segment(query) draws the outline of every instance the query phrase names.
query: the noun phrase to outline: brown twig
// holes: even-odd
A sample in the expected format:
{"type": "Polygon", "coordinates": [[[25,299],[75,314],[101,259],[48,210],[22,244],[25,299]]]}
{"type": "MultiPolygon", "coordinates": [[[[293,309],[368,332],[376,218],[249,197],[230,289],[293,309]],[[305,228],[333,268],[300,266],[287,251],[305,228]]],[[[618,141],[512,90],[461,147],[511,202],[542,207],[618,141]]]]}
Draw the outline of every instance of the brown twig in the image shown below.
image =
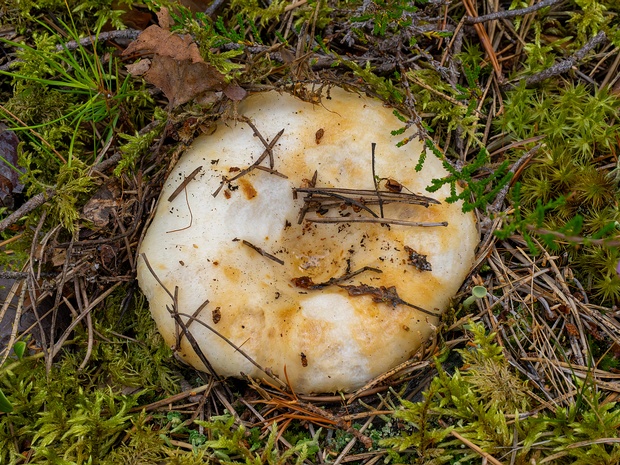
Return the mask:
{"type": "MultiPolygon", "coordinates": [[[[2,270],[0,273],[0,279],[15,280],[25,279],[31,276],[30,272],[24,271],[26,272],[22,272],[2,270]]],[[[44,272],[39,275],[42,277],[51,278],[57,275],[54,273],[48,272],[44,272]]]]}
{"type": "Polygon", "coordinates": [[[247,124],[251,127],[253,131],[255,136],[259,138],[259,139],[263,144],[269,156],[270,165],[270,169],[273,169],[275,164],[274,160],[273,151],[273,145],[267,142],[257,128],[248,117],[244,117],[239,119],[247,124]]]}
{"type": "Polygon", "coordinates": [[[161,400],[157,401],[147,405],[138,406],[131,409],[128,413],[132,413],[144,411],[148,412],[163,407],[168,406],[172,404],[180,401],[186,398],[191,397],[206,391],[210,391],[213,387],[213,383],[212,382],[196,388],[192,388],[184,391],[178,394],[173,395],[161,400]]]}
{"type": "Polygon", "coordinates": [[[204,13],[208,16],[215,20],[218,12],[225,6],[228,0],[214,0],[205,11],[204,13]]]}
{"type": "Polygon", "coordinates": [[[187,205],[190,216],[190,220],[189,225],[186,226],[178,229],[167,231],[165,232],[167,233],[171,233],[183,231],[189,229],[193,224],[193,211],[192,211],[187,192],[187,190],[185,190],[185,195],[186,205],[187,205]]]}
{"type": "Polygon", "coordinates": [[[56,46],[56,51],[69,50],[74,50],[80,47],[90,46],[97,42],[104,42],[104,41],[121,39],[128,40],[134,40],[139,36],[142,31],[134,29],[125,29],[121,30],[117,30],[102,32],[96,35],[88,36],[80,39],[79,42],[74,41],[70,41],[64,44],[60,44],[56,46]]]}
{"type": "Polygon", "coordinates": [[[192,181],[195,177],[202,169],[202,165],[200,166],[199,166],[194,170],[187,176],[185,178],[175,190],[168,198],[168,202],[172,202],[188,184],[188,183],[192,181]]]}
{"type": "Polygon", "coordinates": [[[615,238],[608,238],[594,239],[582,236],[570,236],[559,231],[555,231],[531,225],[526,225],[527,230],[542,236],[552,236],[554,239],[575,245],[576,244],[583,244],[608,247],[616,247],[620,246],[620,237],[616,236],[615,238]]]}
{"type": "Polygon", "coordinates": [[[296,286],[301,288],[313,290],[318,290],[329,286],[336,285],[343,282],[348,280],[362,273],[367,271],[371,271],[377,273],[381,273],[383,272],[379,269],[373,267],[365,266],[353,272],[349,272],[340,277],[332,278],[325,282],[321,283],[314,283],[310,277],[293,278],[292,281],[296,286]]]}
{"type": "MultiPolygon", "coordinates": [[[[449,433],[465,445],[478,454],[485,460],[495,465],[503,465],[501,462],[483,450],[475,444],[457,432],[453,430],[449,433]]],[[[447,428],[449,426],[441,420],[439,422],[443,428],[447,428]]]]}
{"type": "Polygon", "coordinates": [[[241,348],[241,347],[235,344],[226,337],[209,325],[202,320],[198,319],[191,315],[183,313],[180,313],[177,315],[185,317],[190,321],[196,321],[196,323],[200,324],[220,338],[229,345],[235,349],[235,351],[239,353],[251,363],[271,379],[277,382],[280,387],[286,387],[285,383],[275,376],[268,368],[264,368],[253,359],[245,352],[241,348]]]}
{"type": "MultiPolygon", "coordinates": [[[[195,310],[191,318],[186,325],[188,329],[189,329],[193,322],[197,320],[200,314],[206,307],[209,303],[210,301],[207,299],[195,310]]],[[[179,334],[174,348],[175,350],[181,348],[181,346],[183,335],[179,334]]]]}
{"type": "Polygon", "coordinates": [[[284,261],[268,253],[259,247],[256,246],[245,240],[242,240],[242,244],[252,249],[257,252],[261,255],[281,265],[284,265],[284,261]]]}
{"type": "Polygon", "coordinates": [[[408,369],[411,371],[416,370],[420,370],[431,365],[430,361],[421,361],[410,359],[406,361],[367,382],[364,386],[353,393],[350,396],[347,400],[347,404],[351,404],[351,403],[364,395],[364,393],[368,391],[380,383],[402,371],[408,369]]]}
{"type": "MultiPolygon", "coordinates": [[[[321,188],[310,187],[306,188],[293,188],[294,193],[306,193],[311,195],[307,201],[315,201],[322,200],[321,196],[331,197],[340,199],[363,208],[364,205],[373,204],[379,204],[376,190],[335,188],[321,188]],[[359,199],[359,203],[353,203],[359,199]]],[[[382,204],[393,203],[403,203],[420,205],[425,207],[442,204],[433,198],[416,194],[388,191],[390,190],[380,190],[382,204]]],[[[376,213],[374,216],[379,217],[376,213]]]]}
{"type": "Polygon", "coordinates": [[[225,178],[221,181],[220,185],[212,195],[214,197],[216,197],[224,186],[225,184],[236,180],[250,172],[258,167],[267,157],[279,139],[282,135],[285,129],[283,129],[275,135],[271,142],[267,146],[259,158],[251,165],[249,167],[242,170],[236,175],[229,179],[225,178]]]}
{"type": "MultiPolygon", "coordinates": [[[[368,212],[373,218],[307,218],[307,221],[318,223],[340,223],[344,222],[357,223],[365,222],[370,223],[395,224],[413,226],[447,226],[447,223],[421,223],[395,219],[384,219],[383,206],[390,203],[404,203],[424,206],[428,208],[432,204],[440,204],[440,202],[432,198],[415,194],[396,192],[385,190],[379,190],[377,183],[376,190],[332,188],[322,188],[310,187],[293,189],[295,199],[298,193],[305,193],[304,204],[298,216],[298,224],[302,223],[308,210],[312,207],[318,209],[328,209],[335,206],[346,205],[368,212]],[[367,206],[369,205],[378,205],[382,208],[380,216],[367,206]]],[[[316,172],[312,182],[316,183],[316,172]]]]}
{"type": "Polygon", "coordinates": [[[175,301],[172,308],[167,306],[166,307],[174,319],[176,324],[181,330],[195,352],[205,367],[208,372],[212,375],[214,379],[220,381],[221,377],[217,373],[205,355],[200,346],[181,318],[183,316],[191,318],[191,315],[177,312],[177,301],[176,297],[178,292],[178,287],[175,287],[175,301]]]}
{"type": "Polygon", "coordinates": [[[356,296],[367,295],[371,296],[373,302],[389,304],[394,308],[398,305],[404,305],[434,317],[440,316],[440,313],[427,310],[419,306],[410,303],[400,298],[395,286],[385,287],[386,286],[375,287],[364,284],[356,285],[342,285],[338,284],[339,287],[346,290],[350,296],[356,296]]]}
{"type": "Polygon", "coordinates": [[[329,218],[331,217],[323,218],[314,217],[305,219],[309,222],[329,224],[330,223],[372,223],[381,224],[398,225],[414,227],[447,227],[449,222],[430,222],[428,223],[403,220],[386,218],[349,218],[345,217],[339,218],[329,218]]]}
{"type": "Polygon", "coordinates": [[[579,50],[570,57],[557,63],[546,69],[528,77],[525,80],[526,86],[530,86],[543,81],[551,77],[562,74],[568,71],[579,62],[584,59],[587,54],[596,47],[607,42],[608,40],[605,31],[601,31],[591,39],[579,50]]]}
{"type": "Polygon", "coordinates": [[[48,201],[56,192],[56,188],[49,188],[45,191],[34,196],[11,214],[0,222],[0,232],[4,231],[8,227],[16,222],[23,217],[48,201]]]}
{"type": "MultiPolygon", "coordinates": [[[[199,345],[189,330],[187,326],[180,317],[185,317],[190,323],[194,321],[203,326],[226,342],[249,361],[266,374],[269,378],[275,380],[281,387],[286,385],[274,375],[270,373],[256,362],[238,346],[209,325],[196,317],[197,312],[193,315],[178,312],[178,287],[175,287],[175,291],[174,296],[161,281],[153,269],[146,255],[142,252],[140,255],[144,261],[147,268],[153,277],[164,290],[172,298],[172,308],[166,306],[176,323],[190,343],[193,349],[201,361],[216,380],[221,379],[212,366],[202,351],[199,345]]],[[[201,304],[200,310],[207,304],[201,304]]]]}
{"type": "MultiPolygon", "coordinates": [[[[199,345],[181,318],[181,315],[178,310],[178,287],[175,287],[174,294],[163,284],[153,269],[145,253],[141,253],[140,255],[152,276],[170,297],[172,301],[172,307],[166,305],[166,308],[169,312],[171,316],[175,321],[177,328],[181,330],[194,351],[209,373],[218,381],[221,379],[212,366],[202,351],[199,345]]],[[[192,317],[189,315],[183,314],[183,316],[192,317]]],[[[180,340],[180,336],[176,339],[180,340]]]]}
{"type": "MultiPolygon", "coordinates": [[[[24,302],[27,286],[25,281],[15,281],[12,286],[10,291],[6,298],[0,311],[0,321],[2,321],[4,314],[13,300],[13,297],[18,290],[20,291],[14,318],[14,323],[11,329],[9,340],[7,347],[12,348],[17,338],[18,328],[24,306],[24,302]]],[[[0,366],[2,366],[10,354],[8,349],[0,361],[0,366]]]]}
{"type": "Polygon", "coordinates": [[[561,2],[563,0],[543,0],[536,4],[525,8],[510,10],[499,11],[482,16],[469,16],[465,17],[465,24],[476,24],[494,20],[507,19],[533,13],[543,8],[551,6],[561,2]]]}
{"type": "Polygon", "coordinates": [[[61,349],[64,343],[72,333],[75,328],[83,319],[87,317],[94,308],[102,302],[120,286],[123,282],[118,282],[109,288],[89,304],[78,316],[74,318],[70,325],[66,328],[62,335],[57,342],[52,344],[52,345],[48,359],[51,368],[51,362],[61,349]]]}
{"type": "Polygon", "coordinates": [[[310,403],[300,402],[300,405],[304,407],[313,413],[322,416],[329,420],[334,422],[337,426],[349,433],[355,436],[368,450],[372,445],[372,441],[369,437],[364,434],[362,430],[358,430],[350,426],[347,427],[344,420],[341,419],[336,416],[331,414],[325,410],[318,407],[310,403]]]}
{"type": "MultiPolygon", "coordinates": [[[[474,27],[486,52],[495,72],[499,82],[503,82],[504,79],[502,73],[502,69],[498,61],[492,44],[485,29],[482,24],[476,23],[474,27]]],[[[467,12],[470,17],[477,17],[476,11],[470,0],[462,0],[463,3],[467,12]]]]}

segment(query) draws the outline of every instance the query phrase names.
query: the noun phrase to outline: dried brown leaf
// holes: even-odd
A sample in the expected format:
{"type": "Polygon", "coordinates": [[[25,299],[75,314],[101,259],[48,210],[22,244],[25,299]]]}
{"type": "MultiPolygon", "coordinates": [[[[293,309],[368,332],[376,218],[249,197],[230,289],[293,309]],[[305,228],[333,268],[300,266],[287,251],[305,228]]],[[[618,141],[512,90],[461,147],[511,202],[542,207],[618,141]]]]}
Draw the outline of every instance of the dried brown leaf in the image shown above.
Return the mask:
{"type": "MultiPolygon", "coordinates": [[[[145,80],[161,89],[169,101],[172,109],[202,95],[208,91],[220,91],[226,88],[225,76],[213,66],[204,62],[195,43],[189,35],[183,36],[176,35],[158,26],[151,26],[139,35],[137,39],[128,46],[123,55],[141,52],[146,52],[154,54],[150,69],[144,75],[145,80]]],[[[237,86],[228,86],[231,100],[240,100],[245,95],[245,91],[237,86]]],[[[164,24],[169,24],[163,14],[159,20],[164,24]]]]}
{"type": "Polygon", "coordinates": [[[126,68],[129,73],[134,76],[141,76],[145,74],[149,69],[151,65],[151,59],[143,59],[138,62],[126,65],[126,68]]]}
{"type": "Polygon", "coordinates": [[[398,304],[407,304],[399,296],[395,287],[396,286],[384,287],[386,286],[375,287],[364,284],[358,285],[338,285],[347,291],[350,296],[370,295],[374,303],[386,303],[395,308],[398,304]]]}
{"type": "Polygon", "coordinates": [[[282,58],[283,61],[287,64],[288,64],[292,63],[295,59],[295,55],[291,52],[285,48],[281,48],[280,50],[280,54],[282,58]]]}
{"type": "Polygon", "coordinates": [[[292,283],[297,287],[304,289],[310,289],[317,285],[314,282],[311,277],[305,276],[301,276],[303,277],[296,277],[291,279],[292,283]]]}
{"type": "Polygon", "coordinates": [[[223,91],[226,96],[230,99],[234,101],[241,101],[248,94],[243,88],[238,85],[234,84],[230,84],[225,87],[223,91]]]}
{"type": "Polygon", "coordinates": [[[172,25],[173,21],[169,12],[168,8],[164,7],[161,7],[160,11],[156,13],[159,25],[162,29],[169,30],[171,25],[172,25]]]}
{"type": "Polygon", "coordinates": [[[121,191],[120,185],[115,179],[100,187],[87,203],[83,206],[83,217],[91,222],[97,227],[101,228],[107,226],[114,217],[114,210],[120,205],[121,191]]]}
{"type": "MultiPolygon", "coordinates": [[[[135,8],[131,8],[121,15],[120,20],[129,28],[134,29],[143,30],[148,27],[148,26],[151,21],[151,14],[146,12],[141,11],[135,8]]],[[[126,6],[120,8],[124,9],[128,8],[126,6]]]]}
{"type": "Polygon", "coordinates": [[[180,61],[185,60],[189,60],[194,63],[204,62],[200,54],[196,44],[189,35],[178,35],[153,24],[146,29],[123,52],[123,56],[139,52],[153,53],[157,55],[169,57],[180,61]]]}
{"type": "Polygon", "coordinates": [[[144,77],[149,82],[161,89],[169,100],[172,107],[176,107],[189,101],[204,92],[212,90],[220,90],[224,87],[223,76],[215,68],[205,63],[191,63],[187,60],[181,61],[165,56],[155,55],[151,67],[144,77]]]}

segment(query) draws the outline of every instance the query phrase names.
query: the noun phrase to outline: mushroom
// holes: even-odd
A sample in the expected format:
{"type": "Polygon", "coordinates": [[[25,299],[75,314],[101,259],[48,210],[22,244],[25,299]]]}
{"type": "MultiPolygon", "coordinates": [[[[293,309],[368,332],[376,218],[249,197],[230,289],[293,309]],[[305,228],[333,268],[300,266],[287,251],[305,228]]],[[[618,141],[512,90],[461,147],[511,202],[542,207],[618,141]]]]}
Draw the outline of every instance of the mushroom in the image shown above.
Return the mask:
{"type": "Polygon", "coordinates": [[[415,140],[397,148],[398,137],[390,133],[402,125],[382,102],[335,88],[316,105],[287,94],[273,91],[251,95],[239,105],[237,121],[219,121],[215,133],[196,138],[165,183],[157,210],[140,247],[138,279],[162,335],[184,360],[200,370],[212,370],[222,377],[248,377],[284,382],[300,394],[354,390],[411,357],[434,332],[439,317],[471,268],[479,236],[473,214],[462,212],[461,205],[444,202],[451,192],[446,185],[429,197],[425,189],[433,180],[448,175],[437,157],[429,154],[420,171],[415,170],[425,146],[415,140]],[[186,325],[190,337],[181,330],[186,325]]]}

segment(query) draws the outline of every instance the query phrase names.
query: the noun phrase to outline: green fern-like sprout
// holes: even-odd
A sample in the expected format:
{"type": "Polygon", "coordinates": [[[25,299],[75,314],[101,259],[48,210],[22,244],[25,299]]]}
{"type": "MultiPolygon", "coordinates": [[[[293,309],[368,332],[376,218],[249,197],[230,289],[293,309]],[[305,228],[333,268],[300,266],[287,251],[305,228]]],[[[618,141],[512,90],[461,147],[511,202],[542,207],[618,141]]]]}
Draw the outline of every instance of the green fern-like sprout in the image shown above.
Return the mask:
{"type": "Polygon", "coordinates": [[[421,402],[401,401],[401,407],[394,415],[409,425],[399,436],[382,440],[381,445],[394,448],[401,455],[408,452],[408,456],[400,458],[403,463],[430,463],[434,464],[453,463],[480,464],[480,454],[462,446],[462,438],[501,461],[510,450],[513,463],[522,464],[541,461],[558,464],[615,464],[620,456],[620,445],[614,440],[620,420],[620,409],[615,402],[602,402],[602,393],[597,391],[591,380],[577,381],[579,392],[574,403],[551,410],[544,410],[537,415],[520,418],[519,413],[532,410],[532,397],[526,394],[527,386],[509,366],[493,333],[487,333],[481,323],[470,323],[468,327],[472,338],[466,349],[459,350],[464,362],[463,367],[450,375],[437,363],[438,375],[433,379],[421,402]],[[453,437],[452,432],[458,433],[460,438],[453,437]],[[509,423],[508,416],[514,418],[509,423]]]}
{"type": "Polygon", "coordinates": [[[460,171],[455,168],[435,146],[432,141],[426,140],[426,146],[431,151],[441,160],[444,167],[449,174],[446,178],[433,179],[427,188],[428,192],[435,192],[445,185],[449,185],[451,194],[445,199],[449,204],[460,200],[464,202],[462,208],[464,212],[471,211],[475,208],[485,209],[488,204],[495,198],[497,194],[512,178],[512,174],[508,169],[509,162],[505,161],[490,175],[477,181],[473,179],[474,174],[488,162],[488,152],[483,147],[478,153],[475,159],[469,164],[463,167],[460,171]],[[459,193],[457,189],[457,183],[466,183],[466,187],[459,193]]]}
{"type": "Polygon", "coordinates": [[[195,421],[198,425],[208,428],[215,439],[206,441],[202,447],[216,452],[221,464],[230,465],[284,465],[290,463],[300,465],[310,456],[318,451],[318,438],[320,430],[310,439],[300,440],[291,448],[284,452],[280,452],[276,447],[278,432],[275,424],[272,425],[265,444],[260,446],[260,453],[254,450],[254,446],[248,444],[246,440],[246,429],[243,425],[235,426],[235,418],[229,414],[210,418],[210,421],[195,421]],[[232,456],[240,456],[242,461],[229,459],[232,456]]]}
{"type": "Polygon", "coordinates": [[[480,456],[470,450],[462,450],[460,442],[449,434],[454,430],[489,453],[494,453],[511,446],[514,439],[514,430],[507,425],[506,413],[527,410],[529,406],[524,384],[511,372],[503,354],[502,348],[495,341],[495,334],[487,334],[482,323],[472,323],[467,326],[473,335],[470,348],[459,350],[464,362],[464,368],[450,375],[437,363],[438,375],[433,380],[421,403],[402,401],[402,408],[394,414],[410,424],[413,430],[398,437],[386,439],[380,444],[393,447],[400,451],[413,447],[419,451],[421,463],[443,463],[439,457],[450,457],[450,462],[457,458],[460,463],[476,463],[480,456]],[[502,376],[502,382],[498,383],[498,376],[502,376]],[[439,450],[443,451],[441,455],[435,454],[439,450]]]}

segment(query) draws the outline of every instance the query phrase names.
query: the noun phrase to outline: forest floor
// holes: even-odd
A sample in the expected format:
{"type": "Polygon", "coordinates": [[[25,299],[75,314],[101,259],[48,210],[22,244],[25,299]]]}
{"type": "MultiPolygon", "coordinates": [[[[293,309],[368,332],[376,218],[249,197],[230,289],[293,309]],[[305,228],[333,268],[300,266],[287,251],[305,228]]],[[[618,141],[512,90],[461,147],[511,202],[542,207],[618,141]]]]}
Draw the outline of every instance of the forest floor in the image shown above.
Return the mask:
{"type": "Polygon", "coordinates": [[[515,464],[620,464],[620,313],[619,154],[620,144],[620,5],[614,0],[376,0],[170,1],[54,0],[31,2],[7,0],[0,8],[0,257],[4,304],[0,310],[0,464],[324,463],[515,464]],[[359,392],[306,396],[253,381],[217,380],[182,363],[159,335],[135,278],[139,247],[167,174],[195,137],[208,132],[219,118],[232,116],[247,94],[273,89],[288,92],[338,85],[383,100],[400,117],[402,144],[417,138],[425,142],[429,158],[438,156],[450,174],[438,183],[453,187],[465,209],[475,212],[481,235],[474,266],[431,339],[412,359],[359,392]],[[465,302],[475,287],[478,297],[465,302]]]}

